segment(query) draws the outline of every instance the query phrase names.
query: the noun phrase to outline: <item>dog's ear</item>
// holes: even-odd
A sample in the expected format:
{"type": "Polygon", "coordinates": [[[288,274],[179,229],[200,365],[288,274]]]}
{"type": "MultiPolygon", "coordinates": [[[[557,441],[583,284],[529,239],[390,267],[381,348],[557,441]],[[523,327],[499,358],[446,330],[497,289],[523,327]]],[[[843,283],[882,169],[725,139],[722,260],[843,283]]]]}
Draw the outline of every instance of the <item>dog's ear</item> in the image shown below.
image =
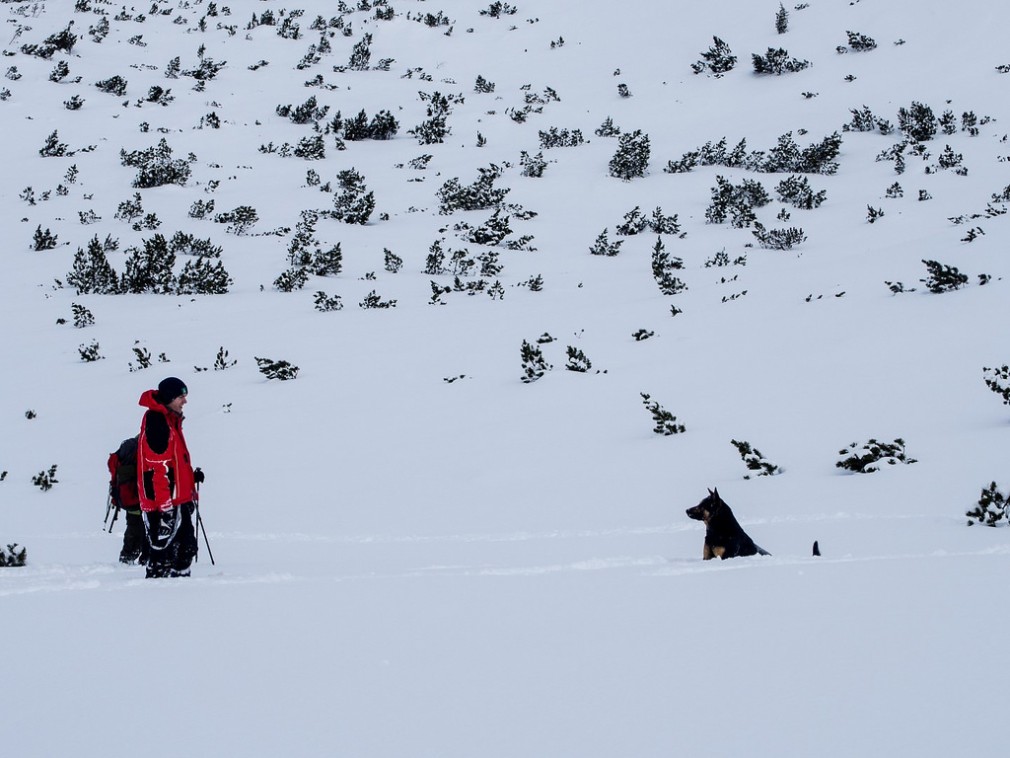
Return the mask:
{"type": "Polygon", "coordinates": [[[715,495],[718,493],[714,492],[712,488],[708,488],[708,491],[710,496],[715,495]]]}
{"type": "Polygon", "coordinates": [[[717,487],[715,489],[710,491],[712,495],[718,499],[721,499],[719,495],[717,487]]]}

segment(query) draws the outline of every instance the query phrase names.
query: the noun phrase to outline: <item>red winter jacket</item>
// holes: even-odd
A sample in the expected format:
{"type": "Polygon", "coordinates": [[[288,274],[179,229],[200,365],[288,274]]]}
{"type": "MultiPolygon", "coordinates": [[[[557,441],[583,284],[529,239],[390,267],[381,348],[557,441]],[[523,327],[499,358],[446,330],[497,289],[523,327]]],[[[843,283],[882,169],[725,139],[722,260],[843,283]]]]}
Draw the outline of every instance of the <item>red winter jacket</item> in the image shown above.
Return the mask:
{"type": "Polygon", "coordinates": [[[195,485],[190,457],[182,430],[182,415],[175,413],[158,401],[156,390],[148,390],[142,394],[139,404],[148,409],[142,422],[138,448],[138,485],[141,509],[148,512],[162,510],[194,501],[195,485]]]}

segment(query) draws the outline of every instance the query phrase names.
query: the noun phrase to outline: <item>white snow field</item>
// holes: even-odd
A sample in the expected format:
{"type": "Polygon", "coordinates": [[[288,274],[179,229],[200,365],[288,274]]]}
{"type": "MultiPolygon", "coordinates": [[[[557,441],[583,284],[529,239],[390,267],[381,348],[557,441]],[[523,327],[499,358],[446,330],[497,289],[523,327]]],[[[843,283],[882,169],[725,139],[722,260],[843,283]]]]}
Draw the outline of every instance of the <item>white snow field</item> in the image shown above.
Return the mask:
{"type": "MultiPolygon", "coordinates": [[[[777,2],[361,0],[157,0],[132,6],[100,0],[1,2],[3,20],[0,326],[0,544],[27,547],[27,566],[0,568],[0,742],[4,756],[338,756],[350,758],[668,758],[672,756],[1004,756],[1010,530],[966,525],[984,487],[1007,491],[1010,408],[985,385],[983,369],[1006,365],[1010,224],[1009,7],[981,0],[819,0],[785,6],[788,30],[776,32],[777,2]],[[118,561],[123,522],[104,532],[108,453],[140,428],[139,395],[171,374],[188,383],[187,442],[207,477],[200,504],[208,539],[188,579],[154,580],[118,561]],[[181,233],[210,243],[231,280],[226,294],[80,293],[67,279],[92,240],[107,241],[107,260],[121,277],[144,244],[181,233]],[[835,172],[762,172],[753,163],[663,170],[710,142],[770,153],[788,133],[801,150],[839,134],[835,172]],[[715,487],[768,556],[702,561],[704,527],[684,513],[715,487]],[[316,211],[311,248],[342,250],[342,270],[285,293],[277,287],[304,211],[316,211]],[[706,222],[717,180],[760,182],[771,199],[738,225],[706,222]],[[141,188],[129,156],[161,142],[191,171],[177,182],[141,188]],[[838,468],[844,448],[901,440],[908,459],[867,474],[838,468]],[[336,219],[340,173],[356,170],[376,202],[364,225],[336,219]],[[622,137],[597,134],[607,120],[623,134],[649,137],[645,174],[626,180],[610,174],[622,137]],[[506,195],[482,208],[439,213],[445,188],[474,185],[483,170],[506,195]],[[399,127],[391,139],[341,139],[336,112],[346,121],[387,111],[399,127]],[[634,208],[676,218],[680,233],[618,233],[634,208]],[[928,139],[906,141],[899,112],[923,106],[945,123],[928,139]],[[780,48],[812,66],[780,75],[755,73],[752,56],[780,48]],[[817,209],[795,208],[775,191],[791,175],[826,195],[817,209]],[[668,271],[687,289],[663,295],[652,272],[656,241],[684,267],[668,271]],[[968,280],[954,291],[930,293],[925,260],[957,268],[968,280]],[[691,68],[721,38],[738,60],[723,76],[691,68]],[[420,144],[435,92],[449,105],[444,142],[420,144]],[[803,241],[784,250],[761,246],[753,220],[770,230],[802,229],[803,241]],[[470,236],[500,207],[511,232],[491,247],[470,236]],[[780,473],[754,477],[731,441],[755,446],[780,473]],[[676,418],[684,433],[657,435],[643,392],[676,418]],[[521,346],[538,346],[551,369],[525,383],[521,346]],[[256,358],[297,365],[294,380],[267,379],[256,358]],[[283,113],[313,97],[318,118],[299,124],[283,113]],[[292,154],[317,136],[326,151],[318,160],[292,154]],[[247,230],[226,222],[241,207],[257,212],[247,230]],[[569,348],[592,362],[588,372],[567,370],[569,348]],[[95,86],[116,75],[127,81],[122,95],[95,86]],[[842,129],[867,107],[871,130],[842,129]],[[618,255],[590,254],[603,231],[618,255]],[[542,154],[543,176],[525,176],[524,162],[542,154]],[[880,155],[903,146],[904,171],[880,155]]],[[[197,257],[179,251],[174,274],[197,257]]]]}

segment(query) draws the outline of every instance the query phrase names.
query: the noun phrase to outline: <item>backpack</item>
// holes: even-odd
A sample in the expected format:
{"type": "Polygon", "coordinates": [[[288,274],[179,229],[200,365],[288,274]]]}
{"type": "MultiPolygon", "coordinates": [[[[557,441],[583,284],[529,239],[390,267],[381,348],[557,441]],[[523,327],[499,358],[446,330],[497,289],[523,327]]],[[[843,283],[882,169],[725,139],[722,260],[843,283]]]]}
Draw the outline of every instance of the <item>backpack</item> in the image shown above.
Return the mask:
{"type": "Polygon", "coordinates": [[[134,509],[139,507],[140,501],[137,480],[138,435],[124,440],[116,451],[110,454],[108,460],[108,469],[110,473],[110,493],[112,504],[119,508],[134,509]]]}

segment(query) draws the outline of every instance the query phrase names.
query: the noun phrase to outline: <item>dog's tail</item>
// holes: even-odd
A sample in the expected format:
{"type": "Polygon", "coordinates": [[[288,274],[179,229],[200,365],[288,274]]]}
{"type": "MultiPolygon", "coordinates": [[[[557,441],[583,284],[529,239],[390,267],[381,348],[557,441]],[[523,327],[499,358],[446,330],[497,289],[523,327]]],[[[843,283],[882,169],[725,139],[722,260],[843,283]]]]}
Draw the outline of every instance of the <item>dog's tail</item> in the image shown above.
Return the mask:
{"type": "Polygon", "coordinates": [[[768,552],[759,546],[755,544],[755,548],[756,548],[759,555],[766,556],[771,556],[771,553],[768,552]]]}
{"type": "Polygon", "coordinates": [[[818,541],[814,540],[812,551],[812,556],[816,557],[822,555],[819,548],[818,541]]]}

